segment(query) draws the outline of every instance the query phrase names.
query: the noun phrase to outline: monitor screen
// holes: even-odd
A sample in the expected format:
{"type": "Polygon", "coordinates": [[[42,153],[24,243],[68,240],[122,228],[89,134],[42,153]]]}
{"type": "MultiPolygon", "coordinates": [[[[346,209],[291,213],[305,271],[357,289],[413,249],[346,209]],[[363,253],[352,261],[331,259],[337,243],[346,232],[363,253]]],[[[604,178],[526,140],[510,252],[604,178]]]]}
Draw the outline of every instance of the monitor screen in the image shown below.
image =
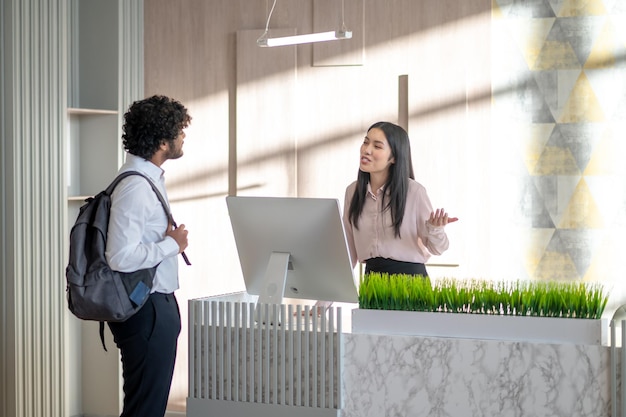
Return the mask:
{"type": "Polygon", "coordinates": [[[258,302],[281,304],[283,297],[337,302],[358,303],[358,297],[339,206],[338,199],[311,198],[228,196],[226,200],[247,292],[259,296],[258,302]]]}

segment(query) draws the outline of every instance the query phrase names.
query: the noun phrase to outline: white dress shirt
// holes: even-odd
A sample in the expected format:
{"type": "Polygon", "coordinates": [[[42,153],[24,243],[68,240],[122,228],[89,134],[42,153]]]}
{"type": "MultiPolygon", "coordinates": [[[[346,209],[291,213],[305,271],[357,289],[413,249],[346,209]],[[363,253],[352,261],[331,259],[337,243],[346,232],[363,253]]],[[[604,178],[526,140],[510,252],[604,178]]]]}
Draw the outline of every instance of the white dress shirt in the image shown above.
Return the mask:
{"type": "MultiPolygon", "coordinates": [[[[106,258],[113,271],[130,272],[158,265],[151,292],[171,293],[179,288],[178,275],[178,260],[179,246],[173,238],[165,235],[168,223],[164,209],[149,183],[141,176],[134,175],[125,178],[117,186],[111,196],[112,200],[107,238],[106,258]]],[[[153,163],[137,156],[127,153],[125,164],[120,168],[119,173],[127,171],[138,171],[148,176],[160,191],[166,202],[168,201],[164,182],[164,171],[153,163]]]]}

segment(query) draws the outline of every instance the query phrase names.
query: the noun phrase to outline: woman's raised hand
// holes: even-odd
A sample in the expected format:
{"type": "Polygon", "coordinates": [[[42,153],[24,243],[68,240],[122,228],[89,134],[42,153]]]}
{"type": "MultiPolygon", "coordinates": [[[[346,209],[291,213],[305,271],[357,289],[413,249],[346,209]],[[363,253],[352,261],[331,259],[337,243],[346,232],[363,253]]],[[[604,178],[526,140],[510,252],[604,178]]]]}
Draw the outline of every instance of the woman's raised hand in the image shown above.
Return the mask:
{"type": "Polygon", "coordinates": [[[448,224],[448,223],[452,223],[458,221],[458,218],[454,217],[449,217],[443,208],[438,208],[435,212],[431,212],[430,217],[428,223],[433,226],[444,226],[448,224]]]}

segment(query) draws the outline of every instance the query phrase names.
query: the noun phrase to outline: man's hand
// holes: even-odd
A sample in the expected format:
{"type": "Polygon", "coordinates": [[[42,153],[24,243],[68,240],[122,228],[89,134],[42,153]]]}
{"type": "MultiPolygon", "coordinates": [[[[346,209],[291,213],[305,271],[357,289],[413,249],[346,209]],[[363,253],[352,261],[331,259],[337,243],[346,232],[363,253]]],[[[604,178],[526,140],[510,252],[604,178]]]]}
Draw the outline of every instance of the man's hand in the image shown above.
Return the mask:
{"type": "Polygon", "coordinates": [[[185,228],[184,224],[179,225],[175,230],[170,223],[166,232],[166,236],[170,236],[178,243],[179,247],[179,253],[181,253],[185,250],[188,245],[188,237],[187,239],[188,232],[185,228]]]}

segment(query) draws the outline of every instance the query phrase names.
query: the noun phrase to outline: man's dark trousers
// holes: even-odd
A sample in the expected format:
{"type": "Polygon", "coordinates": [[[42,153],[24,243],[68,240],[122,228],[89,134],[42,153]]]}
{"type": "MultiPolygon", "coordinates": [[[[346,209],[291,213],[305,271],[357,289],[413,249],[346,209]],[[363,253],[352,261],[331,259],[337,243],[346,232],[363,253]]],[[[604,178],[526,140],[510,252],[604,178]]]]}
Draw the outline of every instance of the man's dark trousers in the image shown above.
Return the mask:
{"type": "Polygon", "coordinates": [[[171,384],[176,356],[177,341],[181,328],[180,312],[174,294],[152,293],[144,306],[125,322],[117,323],[109,323],[109,327],[114,337],[114,341],[121,352],[124,382],[123,387],[124,394],[123,409],[121,417],[157,417],[165,415],[171,384]]]}

